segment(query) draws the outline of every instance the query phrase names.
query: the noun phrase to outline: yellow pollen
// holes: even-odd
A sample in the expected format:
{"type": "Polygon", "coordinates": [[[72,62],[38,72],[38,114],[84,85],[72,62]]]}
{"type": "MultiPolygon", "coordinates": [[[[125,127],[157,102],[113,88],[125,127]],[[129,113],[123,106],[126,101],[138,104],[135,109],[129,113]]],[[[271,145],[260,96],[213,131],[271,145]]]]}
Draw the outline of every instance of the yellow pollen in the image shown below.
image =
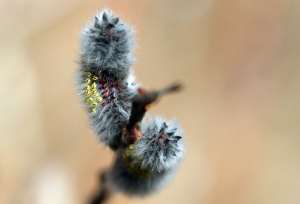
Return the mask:
{"type": "Polygon", "coordinates": [[[96,100],[99,102],[100,102],[104,99],[102,97],[98,97],[96,100]]]}
{"type": "Polygon", "coordinates": [[[85,85],[84,88],[85,89],[90,90],[91,87],[89,85],[85,85]]]}

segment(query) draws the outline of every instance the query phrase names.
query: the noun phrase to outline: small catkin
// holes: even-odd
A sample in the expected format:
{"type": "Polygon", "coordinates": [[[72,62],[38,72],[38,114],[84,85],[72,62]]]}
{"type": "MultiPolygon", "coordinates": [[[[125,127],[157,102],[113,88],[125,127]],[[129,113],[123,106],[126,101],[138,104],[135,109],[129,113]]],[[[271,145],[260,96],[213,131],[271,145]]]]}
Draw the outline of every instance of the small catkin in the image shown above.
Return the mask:
{"type": "Polygon", "coordinates": [[[142,123],[142,130],[143,134],[140,140],[117,154],[117,158],[113,167],[109,174],[109,181],[116,191],[121,191],[128,195],[135,195],[144,196],[155,192],[166,185],[172,178],[175,171],[182,160],[185,151],[182,137],[182,131],[176,122],[172,121],[165,123],[163,119],[159,117],[150,120],[148,124],[142,123]]]}

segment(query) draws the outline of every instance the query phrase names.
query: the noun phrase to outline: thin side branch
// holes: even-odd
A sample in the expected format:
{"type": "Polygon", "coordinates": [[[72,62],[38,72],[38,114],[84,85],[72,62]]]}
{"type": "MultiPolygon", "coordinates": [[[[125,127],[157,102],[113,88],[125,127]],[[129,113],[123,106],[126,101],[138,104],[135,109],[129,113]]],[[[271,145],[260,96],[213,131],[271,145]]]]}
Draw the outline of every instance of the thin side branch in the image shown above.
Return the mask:
{"type": "Polygon", "coordinates": [[[179,91],[182,87],[183,86],[179,83],[172,85],[157,91],[150,92],[146,93],[148,92],[142,91],[145,92],[141,94],[134,97],[132,102],[132,106],[130,118],[128,123],[125,128],[123,132],[124,137],[128,144],[133,144],[138,141],[141,137],[142,133],[141,134],[140,124],[146,112],[153,103],[159,98],[165,94],[170,93],[177,91],[179,91]]]}

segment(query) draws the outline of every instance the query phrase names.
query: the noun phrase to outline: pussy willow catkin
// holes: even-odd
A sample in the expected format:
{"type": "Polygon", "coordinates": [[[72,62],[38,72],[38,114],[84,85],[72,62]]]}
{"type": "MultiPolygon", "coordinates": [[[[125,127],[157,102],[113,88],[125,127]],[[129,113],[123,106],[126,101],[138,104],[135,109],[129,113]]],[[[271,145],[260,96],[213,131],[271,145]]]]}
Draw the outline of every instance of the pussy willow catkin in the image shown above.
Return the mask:
{"type": "Polygon", "coordinates": [[[152,118],[149,123],[145,124],[142,123],[142,130],[143,134],[140,140],[134,144],[126,148],[118,153],[117,158],[113,167],[108,173],[108,179],[113,187],[118,191],[121,191],[128,195],[137,195],[144,196],[152,193],[158,190],[169,182],[178,166],[183,158],[184,148],[182,138],[182,131],[176,122],[172,121],[165,123],[162,118],[158,117],[159,118],[152,118]]]}
{"type": "MultiPolygon", "coordinates": [[[[112,146],[122,140],[123,131],[129,121],[133,98],[139,94],[138,87],[135,83],[135,79],[131,72],[131,68],[135,61],[133,54],[136,47],[134,40],[134,29],[108,9],[102,11],[97,13],[88,25],[82,29],[80,41],[79,62],[79,68],[76,74],[77,89],[83,106],[86,108],[91,128],[99,137],[100,141],[107,145],[112,146]]],[[[130,145],[125,145],[116,152],[117,156],[114,165],[107,173],[107,181],[113,190],[117,191],[121,191],[129,195],[146,195],[156,191],[170,180],[183,158],[184,149],[182,135],[182,130],[175,121],[166,122],[160,117],[153,118],[147,123],[144,118],[140,127],[142,134],[141,139],[134,144],[130,145]]]]}

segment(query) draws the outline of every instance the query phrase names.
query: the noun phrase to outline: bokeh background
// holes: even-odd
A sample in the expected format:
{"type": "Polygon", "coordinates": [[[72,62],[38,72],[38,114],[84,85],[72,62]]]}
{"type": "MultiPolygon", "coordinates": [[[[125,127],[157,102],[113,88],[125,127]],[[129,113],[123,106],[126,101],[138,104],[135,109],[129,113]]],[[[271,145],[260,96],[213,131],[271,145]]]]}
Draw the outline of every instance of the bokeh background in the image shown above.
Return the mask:
{"type": "Polygon", "coordinates": [[[179,79],[186,85],[184,91],[179,94],[166,96],[149,112],[154,115],[161,114],[167,119],[177,118],[185,129],[187,151],[185,159],[171,184],[160,192],[148,198],[129,198],[119,193],[107,203],[136,204],[140,203],[205,204],[300,204],[300,38],[300,0],[126,0],[105,0],[101,1],[89,0],[0,0],[0,204],[83,204],[95,189],[97,182],[97,173],[111,164],[113,154],[108,148],[96,143],[96,139],[88,128],[85,111],[80,105],[75,92],[73,80],[78,48],[79,31],[94,14],[106,6],[137,27],[138,61],[133,68],[138,81],[149,89],[159,88],[179,79]]]}

